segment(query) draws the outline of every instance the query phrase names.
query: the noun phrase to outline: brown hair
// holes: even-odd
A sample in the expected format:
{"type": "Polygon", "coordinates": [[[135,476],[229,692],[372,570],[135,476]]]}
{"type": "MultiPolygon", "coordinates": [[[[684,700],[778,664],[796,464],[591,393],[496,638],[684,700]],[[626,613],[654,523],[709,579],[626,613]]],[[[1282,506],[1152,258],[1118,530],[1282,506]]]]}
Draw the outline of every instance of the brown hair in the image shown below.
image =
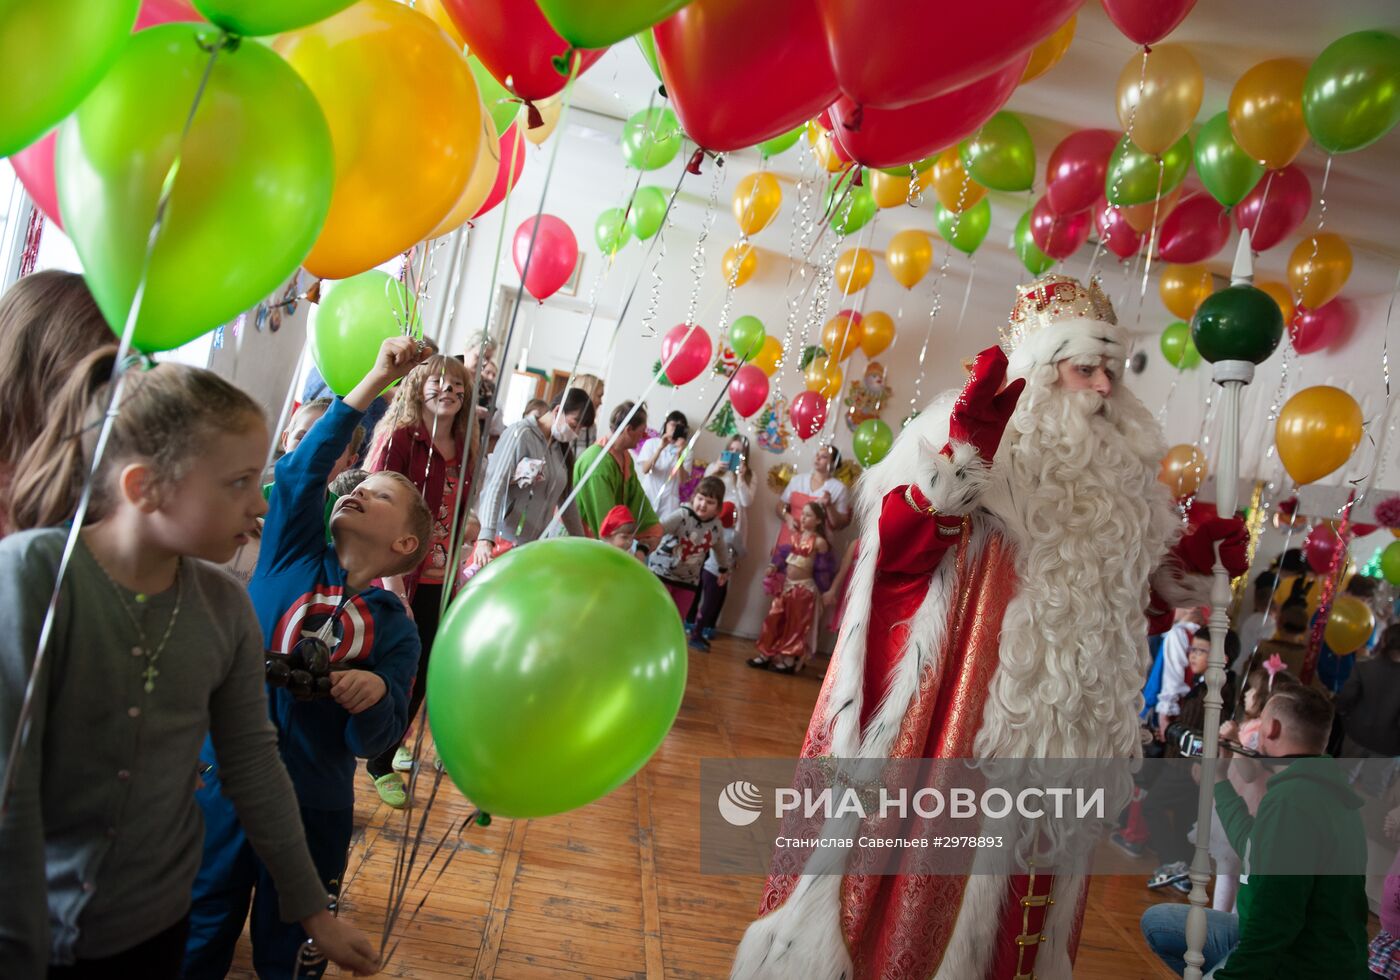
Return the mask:
{"type": "Polygon", "coordinates": [[[397,483],[408,492],[408,509],[403,515],[406,533],[415,536],[418,542],[417,549],[403,558],[401,565],[386,573],[393,575],[406,574],[421,565],[430,550],[432,530],[432,515],[420,491],[407,476],[392,470],[380,470],[369,475],[386,477],[397,483]]]}
{"type": "Polygon", "coordinates": [[[1334,716],[1334,708],[1329,698],[1317,689],[1300,684],[1277,687],[1268,701],[1268,708],[1286,730],[1288,737],[1322,752],[1330,737],[1334,716]]]}
{"type": "MultiPolygon", "coordinates": [[[[124,369],[125,379],[108,441],[94,475],[87,520],[96,521],[108,515],[111,505],[111,476],[119,466],[138,460],[151,467],[161,485],[178,482],[213,434],[244,431],[263,422],[263,411],[250,396],[211,371],[165,362],[143,372],[133,366],[124,369]]],[[[11,521],[16,530],[52,526],[73,518],[95,455],[96,444],[113,392],[116,347],[110,346],[92,352],[79,363],[53,400],[45,428],[21,458],[13,486],[11,521]]]]}
{"type": "MultiPolygon", "coordinates": [[[[633,410],[635,403],[629,400],[621,403],[614,409],[610,417],[610,431],[614,432],[618,430],[633,410]]],[[[645,427],[647,420],[647,410],[644,402],[641,406],[636,406],[636,410],[627,426],[628,431],[641,427],[645,427]]]]}
{"type": "Polygon", "coordinates": [[[722,480],[713,476],[707,476],[700,480],[693,495],[702,495],[715,500],[717,504],[722,504],[724,500],[726,489],[722,480]]]}
{"type": "Polygon", "coordinates": [[[476,416],[475,407],[471,401],[473,378],[470,370],[454,358],[435,353],[412,370],[399,385],[389,408],[376,426],[373,435],[375,448],[385,443],[395,430],[417,425],[421,420],[423,404],[423,389],[428,379],[447,377],[464,385],[465,389],[461,407],[453,421],[451,434],[454,442],[463,443],[469,451],[475,442],[476,416]]]}

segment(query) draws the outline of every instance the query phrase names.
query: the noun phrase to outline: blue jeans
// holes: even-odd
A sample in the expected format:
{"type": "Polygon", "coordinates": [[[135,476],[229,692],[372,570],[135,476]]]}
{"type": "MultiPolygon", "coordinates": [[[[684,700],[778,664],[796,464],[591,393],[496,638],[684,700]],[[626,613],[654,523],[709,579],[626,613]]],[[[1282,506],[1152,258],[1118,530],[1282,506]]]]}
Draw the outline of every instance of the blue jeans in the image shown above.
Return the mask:
{"type": "MultiPolygon", "coordinates": [[[[1143,913],[1140,926],[1148,945],[1159,958],[1179,975],[1184,974],[1186,964],[1184,958],[1187,946],[1185,933],[1189,905],[1166,903],[1150,907],[1143,913]]],[[[1216,968],[1223,965],[1229,954],[1239,942],[1239,927],[1237,915],[1206,909],[1207,931],[1203,951],[1203,974],[1208,975],[1216,968]]]]}

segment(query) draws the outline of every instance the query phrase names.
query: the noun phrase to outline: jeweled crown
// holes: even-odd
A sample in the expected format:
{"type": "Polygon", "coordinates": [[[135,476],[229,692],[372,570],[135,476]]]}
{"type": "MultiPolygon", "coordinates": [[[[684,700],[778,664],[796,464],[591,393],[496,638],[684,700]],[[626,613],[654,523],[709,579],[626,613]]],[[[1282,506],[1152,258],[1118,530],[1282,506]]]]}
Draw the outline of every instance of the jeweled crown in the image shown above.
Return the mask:
{"type": "Polygon", "coordinates": [[[1048,274],[1027,285],[1018,286],[1018,297],[1006,325],[1000,332],[1000,344],[1008,356],[1034,333],[1054,323],[1070,320],[1093,320],[1116,325],[1117,320],[1110,301],[1103,291],[1096,277],[1087,288],[1074,278],[1061,274],[1048,274]]]}

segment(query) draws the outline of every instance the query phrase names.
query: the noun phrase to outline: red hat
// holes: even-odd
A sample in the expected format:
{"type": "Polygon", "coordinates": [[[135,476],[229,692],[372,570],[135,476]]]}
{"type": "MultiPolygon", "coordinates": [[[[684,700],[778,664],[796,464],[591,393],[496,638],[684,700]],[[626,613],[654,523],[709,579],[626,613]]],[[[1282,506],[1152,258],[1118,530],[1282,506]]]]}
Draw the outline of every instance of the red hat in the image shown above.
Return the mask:
{"type": "Polygon", "coordinates": [[[628,507],[624,505],[616,505],[608,512],[603,521],[599,531],[599,538],[605,538],[615,533],[624,525],[636,523],[634,516],[628,507]]]}
{"type": "Polygon", "coordinates": [[[736,519],[736,508],[734,502],[730,501],[723,504],[720,515],[720,520],[723,527],[727,529],[734,527],[736,519]]]}

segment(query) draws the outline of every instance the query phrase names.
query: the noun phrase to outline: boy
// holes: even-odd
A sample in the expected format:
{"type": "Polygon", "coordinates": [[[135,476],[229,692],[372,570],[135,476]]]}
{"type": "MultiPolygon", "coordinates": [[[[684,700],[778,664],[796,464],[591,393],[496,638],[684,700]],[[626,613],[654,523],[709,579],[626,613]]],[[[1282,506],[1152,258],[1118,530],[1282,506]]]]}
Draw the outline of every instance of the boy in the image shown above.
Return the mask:
{"type": "MultiPolygon", "coordinates": [[[[270,712],[278,731],[280,748],[300,804],[308,845],[328,893],[337,893],[352,832],[355,757],[371,757],[396,743],[406,728],[408,695],[419,654],[418,633],[397,597],[371,582],[416,568],[429,544],[431,518],[419,492],[398,473],[374,473],[335,505],[329,524],[334,543],[327,545],[323,515],[327,480],[365,409],[388,385],[406,375],[424,356],[408,337],[385,340],[373,369],[343,401],[335,401],[297,447],[278,462],[258,565],[249,589],[270,652],[288,654],[305,637],[320,636],[329,647],[332,666],[353,668],[332,671],[328,697],[299,701],[286,686],[269,690],[270,712]]],[[[299,926],[279,922],[275,887],[247,842],[229,801],[222,795],[212,749],[207,741],[201,760],[209,766],[197,795],[205,817],[204,859],[195,885],[185,977],[225,977],[252,898],[251,934],[255,969],[260,977],[320,977],[326,964],[299,926]]]]}
{"type": "MultiPolygon", "coordinates": [[[[700,598],[693,611],[695,618],[690,626],[689,646],[704,652],[710,652],[710,640],[727,595],[727,585],[720,583],[720,563],[713,553],[706,558],[702,568],[700,598]]],[[[724,552],[729,556],[728,567],[732,567],[743,555],[743,545],[736,533],[737,510],[733,502],[725,501],[720,514],[721,532],[724,552]]]]}
{"type": "Polygon", "coordinates": [[[689,506],[682,506],[666,515],[661,522],[663,537],[657,548],[649,557],[649,568],[660,577],[675,602],[684,622],[699,592],[701,571],[707,553],[712,554],[716,561],[718,585],[727,584],[729,559],[718,517],[725,494],[724,483],[717,477],[710,476],[702,479],[695,490],[689,506]]]}
{"type": "MultiPolygon", "coordinates": [[[[611,508],[604,518],[599,529],[599,538],[606,543],[629,553],[635,553],[636,521],[630,509],[625,505],[620,504],[611,508]]],[[[642,554],[638,558],[645,558],[642,554]]]]}

